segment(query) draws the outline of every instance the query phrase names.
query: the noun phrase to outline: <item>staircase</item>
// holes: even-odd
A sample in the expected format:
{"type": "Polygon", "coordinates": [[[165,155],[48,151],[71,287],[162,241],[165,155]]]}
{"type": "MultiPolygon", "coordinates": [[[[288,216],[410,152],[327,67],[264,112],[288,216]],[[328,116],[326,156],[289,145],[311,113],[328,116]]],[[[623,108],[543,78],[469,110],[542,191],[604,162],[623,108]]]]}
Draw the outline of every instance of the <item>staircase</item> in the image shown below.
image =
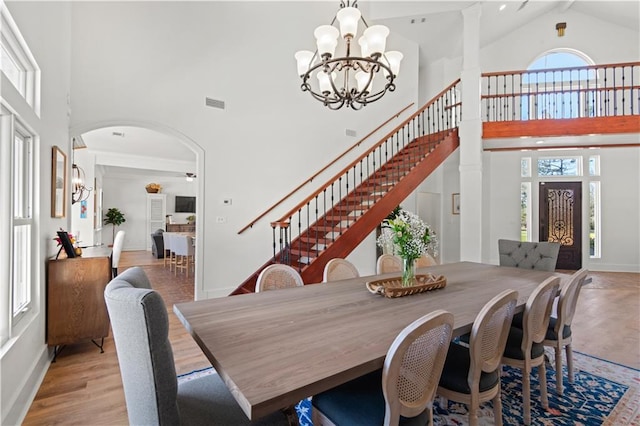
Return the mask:
{"type": "Polygon", "coordinates": [[[280,219],[272,223],[274,255],[264,265],[241,284],[232,294],[250,293],[254,291],[257,277],[262,269],[273,263],[286,263],[299,270],[305,283],[321,282],[324,266],[332,258],[345,257],[376,228],[387,215],[420,185],[459,145],[457,126],[459,119],[459,107],[455,102],[456,81],[421,109],[331,179],[317,191],[295,207],[280,219]]]}

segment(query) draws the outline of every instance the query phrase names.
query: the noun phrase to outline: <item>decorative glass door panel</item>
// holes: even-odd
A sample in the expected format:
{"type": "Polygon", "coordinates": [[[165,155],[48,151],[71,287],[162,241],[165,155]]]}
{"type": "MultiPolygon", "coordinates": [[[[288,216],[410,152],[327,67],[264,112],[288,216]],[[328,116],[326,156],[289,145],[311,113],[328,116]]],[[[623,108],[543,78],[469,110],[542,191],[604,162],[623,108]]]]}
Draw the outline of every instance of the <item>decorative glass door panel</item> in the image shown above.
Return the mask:
{"type": "Polygon", "coordinates": [[[582,255],[581,240],[582,229],[581,222],[581,208],[582,190],[580,182],[541,182],[540,187],[540,241],[557,242],[561,244],[560,252],[558,256],[557,269],[563,269],[576,270],[580,268],[582,255]]]}

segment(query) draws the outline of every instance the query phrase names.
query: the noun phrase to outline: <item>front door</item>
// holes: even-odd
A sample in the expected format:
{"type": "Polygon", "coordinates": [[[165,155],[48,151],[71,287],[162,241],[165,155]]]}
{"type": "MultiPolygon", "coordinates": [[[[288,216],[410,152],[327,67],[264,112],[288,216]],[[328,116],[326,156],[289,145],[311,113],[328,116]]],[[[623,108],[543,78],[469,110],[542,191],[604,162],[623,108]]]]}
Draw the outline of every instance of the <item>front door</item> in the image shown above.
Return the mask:
{"type": "Polygon", "coordinates": [[[557,262],[557,269],[576,270],[580,269],[582,264],[582,246],[581,242],[582,228],[581,224],[582,188],[581,182],[541,182],[539,187],[540,207],[540,218],[539,229],[540,241],[560,242],[561,246],[557,262]]]}

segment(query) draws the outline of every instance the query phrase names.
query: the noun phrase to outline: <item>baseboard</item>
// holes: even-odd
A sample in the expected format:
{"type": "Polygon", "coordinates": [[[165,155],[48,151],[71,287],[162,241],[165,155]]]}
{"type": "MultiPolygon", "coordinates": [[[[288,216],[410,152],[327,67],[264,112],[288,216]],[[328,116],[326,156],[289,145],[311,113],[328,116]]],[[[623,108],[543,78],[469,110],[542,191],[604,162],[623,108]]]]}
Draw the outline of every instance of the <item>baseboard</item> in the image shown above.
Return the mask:
{"type": "Polygon", "coordinates": [[[8,409],[2,410],[6,413],[0,424],[4,425],[21,425],[43,381],[51,362],[51,358],[48,346],[44,345],[40,355],[35,362],[30,374],[24,381],[22,387],[17,394],[16,398],[8,409]]]}

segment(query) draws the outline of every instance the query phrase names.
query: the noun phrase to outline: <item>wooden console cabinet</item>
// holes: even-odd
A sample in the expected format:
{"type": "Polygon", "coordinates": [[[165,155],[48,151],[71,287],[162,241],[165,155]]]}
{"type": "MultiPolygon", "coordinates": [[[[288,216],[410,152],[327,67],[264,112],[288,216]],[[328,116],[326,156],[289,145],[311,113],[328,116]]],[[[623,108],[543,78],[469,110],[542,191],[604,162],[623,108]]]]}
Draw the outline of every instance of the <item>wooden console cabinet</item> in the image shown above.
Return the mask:
{"type": "Polygon", "coordinates": [[[195,223],[191,224],[167,224],[166,227],[167,227],[166,231],[169,232],[195,232],[195,223]]]}
{"type": "MultiPolygon", "coordinates": [[[[111,249],[103,247],[85,248],[81,257],[61,259],[48,261],[47,276],[47,345],[52,346],[62,346],[86,340],[102,339],[108,336],[110,323],[104,299],[104,290],[111,278],[111,249]]],[[[94,341],[101,349],[103,347],[94,341]]]]}

